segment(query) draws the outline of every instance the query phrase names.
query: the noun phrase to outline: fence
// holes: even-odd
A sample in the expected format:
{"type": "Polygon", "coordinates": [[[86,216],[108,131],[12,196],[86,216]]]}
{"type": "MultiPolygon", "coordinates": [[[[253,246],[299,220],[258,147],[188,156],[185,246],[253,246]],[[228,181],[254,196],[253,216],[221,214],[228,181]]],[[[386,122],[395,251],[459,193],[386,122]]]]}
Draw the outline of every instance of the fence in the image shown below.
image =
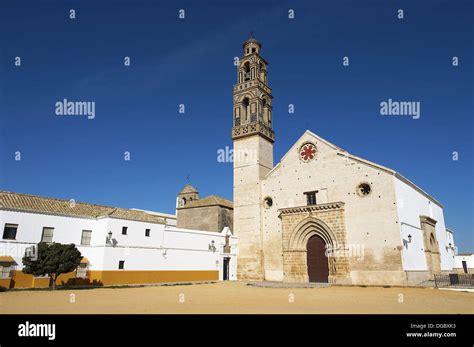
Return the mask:
{"type": "Polygon", "coordinates": [[[470,287],[474,288],[474,274],[448,274],[446,275],[438,274],[434,275],[435,283],[436,288],[448,287],[470,287]]]}

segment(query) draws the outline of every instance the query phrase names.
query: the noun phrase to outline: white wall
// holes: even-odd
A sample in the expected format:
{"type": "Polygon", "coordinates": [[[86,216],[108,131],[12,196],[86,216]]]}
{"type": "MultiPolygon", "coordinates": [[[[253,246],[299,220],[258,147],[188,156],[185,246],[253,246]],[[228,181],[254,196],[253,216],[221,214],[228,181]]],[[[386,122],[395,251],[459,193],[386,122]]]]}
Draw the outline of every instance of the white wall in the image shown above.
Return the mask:
{"type": "Polygon", "coordinates": [[[54,227],[53,240],[55,242],[67,244],[73,243],[79,246],[81,241],[82,230],[92,230],[91,245],[96,245],[105,242],[107,219],[98,220],[94,219],[57,216],[52,215],[0,210],[0,237],[3,237],[4,228],[6,223],[11,224],[18,224],[17,234],[15,240],[6,240],[0,239],[0,252],[10,255],[14,258],[19,268],[22,268],[22,260],[26,248],[38,243],[41,241],[43,227],[54,227]]]}
{"type": "Polygon", "coordinates": [[[0,239],[0,255],[10,255],[16,260],[18,270],[23,268],[21,260],[25,253],[25,249],[41,241],[43,227],[54,227],[53,242],[68,244],[75,243],[82,255],[88,259],[90,263],[89,270],[117,270],[120,259],[125,261],[125,270],[219,270],[222,279],[222,271],[223,257],[231,256],[230,271],[230,279],[236,279],[235,262],[235,252],[237,245],[237,238],[232,236],[230,240],[233,251],[230,255],[222,254],[225,242],[226,230],[220,233],[183,229],[159,224],[110,218],[93,219],[0,210],[0,230],[2,238],[5,224],[18,224],[16,240],[6,240],[0,239]],[[82,230],[92,230],[91,246],[80,245],[82,230]],[[106,246],[106,238],[110,230],[116,243],[115,247],[106,246]],[[209,246],[214,239],[215,252],[209,250],[209,246]],[[124,226],[128,227],[126,235],[122,235],[122,230],[124,226]],[[150,237],[145,237],[145,229],[150,229],[150,237]]]}
{"type": "MultiPolygon", "coordinates": [[[[107,229],[106,233],[112,232],[112,239],[117,240],[117,246],[145,246],[158,247],[162,244],[163,232],[165,226],[164,224],[150,223],[138,221],[134,221],[111,218],[107,218],[107,229]],[[122,227],[127,227],[127,234],[123,236],[122,231],[122,227]],[[146,238],[145,233],[145,229],[150,229],[150,236],[146,238]]],[[[103,244],[105,241],[105,237],[102,242],[103,244]]]]}
{"type": "Polygon", "coordinates": [[[441,256],[441,270],[447,271],[452,270],[454,264],[453,251],[449,249],[447,251],[446,247],[450,242],[454,247],[454,240],[448,237],[449,232],[446,231],[443,211],[442,207],[398,178],[394,176],[397,204],[397,208],[399,220],[402,249],[402,258],[404,270],[409,271],[426,271],[427,267],[425,258],[420,219],[421,215],[429,216],[437,221],[435,228],[441,256]],[[409,233],[412,237],[411,243],[406,243],[409,233]]]}
{"type": "Polygon", "coordinates": [[[474,254],[469,254],[471,255],[456,255],[455,258],[455,265],[454,267],[458,269],[463,269],[462,261],[466,261],[469,274],[470,273],[469,269],[474,269],[474,254]]]}

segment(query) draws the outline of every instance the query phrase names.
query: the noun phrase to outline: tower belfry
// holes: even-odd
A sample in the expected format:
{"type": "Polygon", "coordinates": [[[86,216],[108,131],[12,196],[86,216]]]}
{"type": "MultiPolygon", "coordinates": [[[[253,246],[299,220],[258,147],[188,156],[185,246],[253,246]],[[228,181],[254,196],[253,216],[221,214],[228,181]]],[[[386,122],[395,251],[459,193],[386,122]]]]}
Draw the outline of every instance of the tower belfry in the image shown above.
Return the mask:
{"type": "Polygon", "coordinates": [[[268,63],[260,54],[262,45],[259,41],[252,37],[243,43],[243,55],[239,60],[237,71],[237,81],[233,89],[233,121],[232,136],[234,147],[234,233],[239,237],[239,251],[237,263],[237,275],[239,279],[248,280],[263,280],[265,276],[263,257],[263,245],[261,205],[261,184],[264,178],[273,167],[273,149],[274,135],[272,123],[272,92],[268,84],[267,69],[268,63]]]}
{"type": "Polygon", "coordinates": [[[274,134],[272,126],[272,89],[268,86],[267,69],[268,63],[260,54],[262,45],[259,41],[251,37],[243,43],[244,55],[239,59],[239,63],[237,71],[237,82],[234,86],[233,93],[233,108],[234,120],[232,134],[233,139],[259,134],[272,143],[274,140],[274,134]]]}

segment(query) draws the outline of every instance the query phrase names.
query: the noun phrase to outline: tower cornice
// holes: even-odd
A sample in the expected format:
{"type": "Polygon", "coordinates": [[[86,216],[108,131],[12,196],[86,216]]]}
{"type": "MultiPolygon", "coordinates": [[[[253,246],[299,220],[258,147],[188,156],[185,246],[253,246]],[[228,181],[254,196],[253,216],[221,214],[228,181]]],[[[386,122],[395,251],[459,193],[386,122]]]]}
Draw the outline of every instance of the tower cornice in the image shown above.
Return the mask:
{"type": "Polygon", "coordinates": [[[232,139],[234,140],[243,138],[257,135],[262,137],[272,143],[274,142],[275,138],[273,129],[260,122],[254,122],[245,124],[241,125],[232,127],[232,139]]]}

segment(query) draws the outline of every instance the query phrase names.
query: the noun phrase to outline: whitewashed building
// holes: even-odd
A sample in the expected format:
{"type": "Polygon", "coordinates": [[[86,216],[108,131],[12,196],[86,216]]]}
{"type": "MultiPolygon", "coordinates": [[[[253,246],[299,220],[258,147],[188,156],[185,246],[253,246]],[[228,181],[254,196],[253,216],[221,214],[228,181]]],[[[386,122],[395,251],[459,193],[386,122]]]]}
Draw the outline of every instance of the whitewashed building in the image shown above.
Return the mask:
{"type": "Polygon", "coordinates": [[[0,191],[0,222],[2,237],[0,241],[0,265],[1,273],[0,286],[8,288],[21,287],[43,287],[49,285],[49,278],[36,278],[22,272],[22,260],[26,249],[41,242],[56,242],[64,244],[75,244],[83,256],[83,260],[76,272],[60,275],[56,284],[83,284],[111,285],[190,281],[231,280],[236,278],[235,252],[237,239],[233,235],[228,227],[219,232],[185,229],[176,227],[176,216],[134,209],[127,209],[0,191]]]}

